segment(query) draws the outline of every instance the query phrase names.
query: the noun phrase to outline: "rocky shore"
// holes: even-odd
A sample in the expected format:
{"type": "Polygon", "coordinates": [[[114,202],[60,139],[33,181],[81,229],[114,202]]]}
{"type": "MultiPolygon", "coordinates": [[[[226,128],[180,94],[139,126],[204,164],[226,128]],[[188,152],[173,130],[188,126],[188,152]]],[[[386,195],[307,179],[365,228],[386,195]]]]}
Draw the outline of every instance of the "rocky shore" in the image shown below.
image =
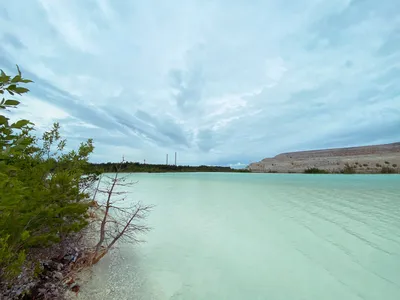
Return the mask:
{"type": "Polygon", "coordinates": [[[330,149],[307,151],[284,153],[278,155],[272,158],[265,158],[259,162],[251,163],[247,168],[252,172],[279,173],[303,173],[307,170],[312,169],[316,169],[331,173],[342,173],[346,168],[354,173],[366,174],[383,173],[400,173],[400,143],[369,146],[330,149]]]}
{"type": "MultiPolygon", "coordinates": [[[[31,250],[28,254],[28,259],[31,263],[24,265],[23,270],[17,278],[11,282],[0,282],[0,299],[4,300],[19,299],[24,300],[39,299],[64,300],[71,299],[79,293],[81,285],[85,283],[85,279],[81,279],[81,272],[90,269],[88,263],[89,255],[93,250],[96,241],[98,229],[96,223],[92,222],[83,230],[65,238],[59,243],[44,249],[31,250]]],[[[93,216],[97,218],[95,214],[95,210],[91,210],[93,216]]]]}
{"type": "MultiPolygon", "coordinates": [[[[17,279],[11,283],[2,283],[0,298],[5,300],[10,299],[64,299],[65,292],[68,288],[78,293],[80,286],[74,280],[68,276],[72,269],[74,264],[79,256],[83,253],[84,249],[79,246],[68,246],[67,239],[63,243],[40,252],[34,253],[30,253],[31,258],[35,263],[24,266],[23,272],[19,275],[17,279]]],[[[75,245],[72,240],[68,238],[68,242],[73,242],[69,245],[75,245]]]]}

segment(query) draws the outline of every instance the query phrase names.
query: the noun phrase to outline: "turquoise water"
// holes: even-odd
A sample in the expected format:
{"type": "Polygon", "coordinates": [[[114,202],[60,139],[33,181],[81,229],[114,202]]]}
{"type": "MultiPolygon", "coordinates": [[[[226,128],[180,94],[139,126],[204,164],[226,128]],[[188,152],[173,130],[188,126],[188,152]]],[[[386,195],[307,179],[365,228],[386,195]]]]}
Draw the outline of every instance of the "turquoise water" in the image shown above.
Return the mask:
{"type": "Polygon", "coordinates": [[[131,179],[140,182],[133,187],[130,199],[156,205],[146,222],[154,229],[145,236],[146,243],[135,245],[120,245],[119,249],[101,261],[94,269],[94,275],[90,282],[83,287],[80,297],[88,299],[267,299],[275,300],[302,299],[351,299],[400,300],[400,175],[330,175],[185,173],[180,174],[131,174],[131,179]]]}

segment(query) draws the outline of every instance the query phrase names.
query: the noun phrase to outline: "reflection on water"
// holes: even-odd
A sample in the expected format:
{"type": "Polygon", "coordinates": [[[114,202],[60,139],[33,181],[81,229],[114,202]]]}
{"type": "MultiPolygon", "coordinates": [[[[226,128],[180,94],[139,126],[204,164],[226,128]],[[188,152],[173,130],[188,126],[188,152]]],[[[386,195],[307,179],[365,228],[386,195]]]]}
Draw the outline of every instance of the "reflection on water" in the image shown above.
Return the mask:
{"type": "Polygon", "coordinates": [[[133,174],[132,179],[140,182],[133,187],[132,200],[157,205],[147,221],[153,229],[146,237],[147,242],[140,245],[120,245],[119,249],[95,266],[93,279],[82,288],[79,299],[283,299],[375,299],[400,300],[400,175],[292,175],[270,174],[133,174]]]}

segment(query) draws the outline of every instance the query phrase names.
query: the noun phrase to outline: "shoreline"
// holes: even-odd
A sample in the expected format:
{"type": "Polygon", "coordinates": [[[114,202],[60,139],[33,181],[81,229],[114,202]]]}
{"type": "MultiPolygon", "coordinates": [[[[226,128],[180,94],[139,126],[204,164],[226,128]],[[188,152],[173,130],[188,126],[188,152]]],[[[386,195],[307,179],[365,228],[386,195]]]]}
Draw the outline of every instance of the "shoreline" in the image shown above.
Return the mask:
{"type": "MultiPolygon", "coordinates": [[[[377,172],[365,173],[367,172],[359,173],[349,173],[333,172],[325,171],[327,172],[316,173],[298,172],[289,171],[285,172],[273,171],[253,171],[231,172],[198,172],[194,171],[186,172],[174,172],[168,171],[166,172],[119,172],[122,174],[169,174],[167,173],[174,174],[181,174],[185,173],[192,174],[211,173],[230,174],[244,173],[245,174],[291,174],[296,175],[294,174],[302,175],[300,174],[307,175],[399,175],[400,173],[400,172],[396,173],[383,173],[377,172]]],[[[106,172],[103,174],[113,174],[113,172],[106,172]]]]}
{"type": "Polygon", "coordinates": [[[92,266],[84,264],[79,266],[79,263],[88,258],[96,242],[98,229],[94,216],[98,217],[98,209],[89,208],[88,215],[89,224],[79,232],[66,237],[59,242],[52,245],[46,248],[34,249],[27,253],[29,261],[24,267],[17,279],[11,282],[2,282],[0,289],[0,298],[5,300],[18,299],[49,299],[57,299],[64,300],[75,299],[80,289],[81,285],[85,284],[89,279],[91,274],[92,266]]]}

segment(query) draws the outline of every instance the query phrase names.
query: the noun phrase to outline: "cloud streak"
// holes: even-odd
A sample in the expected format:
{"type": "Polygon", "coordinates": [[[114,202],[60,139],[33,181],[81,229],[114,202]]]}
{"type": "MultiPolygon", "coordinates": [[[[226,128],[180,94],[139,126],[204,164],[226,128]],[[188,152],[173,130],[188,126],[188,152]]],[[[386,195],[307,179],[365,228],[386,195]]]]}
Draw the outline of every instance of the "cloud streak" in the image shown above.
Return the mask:
{"type": "Polygon", "coordinates": [[[179,152],[179,162],[186,164],[212,164],[241,165],[278,153],[305,149],[393,142],[400,140],[400,9],[395,0],[341,0],[331,1],[301,0],[285,6],[281,1],[177,1],[167,5],[159,1],[138,2],[117,0],[67,1],[35,0],[0,4],[0,67],[10,72],[18,63],[26,76],[35,81],[20,113],[29,117],[43,129],[54,121],[60,121],[66,137],[75,143],[92,136],[96,144],[95,160],[117,160],[124,154],[128,160],[162,163],[166,153],[179,152]]]}

